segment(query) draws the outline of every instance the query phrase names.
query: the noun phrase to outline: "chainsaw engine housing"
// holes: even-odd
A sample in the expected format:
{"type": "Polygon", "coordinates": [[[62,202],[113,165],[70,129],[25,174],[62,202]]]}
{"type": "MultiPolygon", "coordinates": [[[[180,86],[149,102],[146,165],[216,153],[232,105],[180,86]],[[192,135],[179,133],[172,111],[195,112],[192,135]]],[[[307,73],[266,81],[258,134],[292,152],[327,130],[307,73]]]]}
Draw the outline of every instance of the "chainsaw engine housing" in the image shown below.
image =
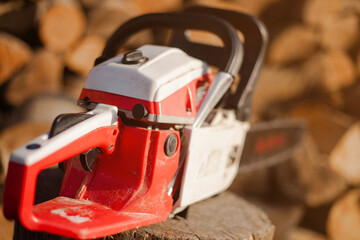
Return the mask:
{"type": "MultiPolygon", "coordinates": [[[[90,102],[97,103],[102,103],[117,106],[120,111],[126,114],[127,118],[158,123],[181,124],[190,124],[194,122],[196,114],[201,97],[197,99],[197,89],[209,83],[209,74],[207,64],[188,55],[179,49],[161,46],[147,45],[136,50],[139,60],[131,62],[126,61],[127,54],[121,55],[104,62],[98,65],[91,70],[89,76],[86,81],[80,97],[80,102],[83,106],[90,102]]],[[[204,96],[206,90],[202,89],[204,96]]]]}
{"type": "Polygon", "coordinates": [[[130,20],[118,28],[108,41],[101,56],[97,60],[84,85],[77,103],[87,109],[87,113],[63,114],[56,118],[50,131],[31,141],[13,152],[9,165],[4,194],[4,215],[10,219],[18,219],[27,229],[84,239],[97,238],[160,222],[196,202],[219,193],[229,186],[237,173],[246,135],[250,126],[248,119],[250,107],[249,101],[257,75],[251,74],[261,67],[264,50],[263,42],[267,35],[259,21],[248,15],[228,10],[221,10],[195,6],[184,13],[147,14],[130,20]],[[37,177],[40,171],[59,163],[65,171],[59,196],[43,203],[34,204],[37,177]],[[162,28],[173,30],[173,35],[167,46],[149,45],[118,55],[118,51],[130,36],[147,28],[153,29],[162,28]],[[207,31],[216,35],[223,41],[223,47],[210,46],[189,41],[186,37],[187,29],[207,31]],[[246,72],[242,67],[244,55],[244,46],[239,37],[236,29],[242,31],[242,26],[245,34],[249,57],[245,58],[246,72]],[[229,88],[237,75],[241,75],[240,85],[233,92],[229,88]],[[216,74],[211,73],[209,65],[214,65],[217,70],[216,74]]]}

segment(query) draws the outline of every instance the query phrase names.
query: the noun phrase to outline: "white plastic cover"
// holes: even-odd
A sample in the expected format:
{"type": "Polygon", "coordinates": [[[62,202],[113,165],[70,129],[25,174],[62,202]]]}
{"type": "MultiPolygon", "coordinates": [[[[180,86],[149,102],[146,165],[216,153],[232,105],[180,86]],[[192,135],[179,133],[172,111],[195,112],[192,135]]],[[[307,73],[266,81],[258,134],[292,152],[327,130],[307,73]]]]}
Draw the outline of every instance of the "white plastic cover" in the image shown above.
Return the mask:
{"type": "Polygon", "coordinates": [[[149,59],[143,64],[122,64],[122,55],[115,57],[93,68],[90,73],[85,83],[84,88],[93,90],[97,90],[115,94],[149,101],[158,102],[164,99],[183,87],[193,80],[207,73],[207,64],[188,55],[179,49],[161,46],[145,45],[138,49],[142,51],[143,55],[149,59]]]}

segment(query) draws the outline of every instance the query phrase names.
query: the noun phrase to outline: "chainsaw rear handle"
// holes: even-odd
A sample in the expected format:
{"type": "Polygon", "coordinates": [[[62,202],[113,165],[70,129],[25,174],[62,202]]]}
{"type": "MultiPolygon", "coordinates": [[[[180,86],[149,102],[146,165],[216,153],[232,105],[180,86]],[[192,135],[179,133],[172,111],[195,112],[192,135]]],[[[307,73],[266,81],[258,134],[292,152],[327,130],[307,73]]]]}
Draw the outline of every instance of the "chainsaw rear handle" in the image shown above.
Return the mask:
{"type": "MultiPolygon", "coordinates": [[[[110,58],[115,56],[118,50],[130,36],[142,30],[147,29],[167,28],[171,29],[184,30],[188,29],[208,31],[218,36],[224,42],[224,52],[223,57],[221,60],[220,71],[227,73],[234,77],[237,75],[243,60],[243,47],[235,29],[230,24],[225,21],[212,16],[199,14],[187,13],[157,13],[153,14],[148,14],[137,17],[130,20],[117,29],[108,41],[100,57],[96,59],[95,64],[96,65],[110,58]]],[[[202,59],[200,55],[198,59],[202,59]]]]}
{"type": "MultiPolygon", "coordinates": [[[[226,21],[243,34],[245,40],[243,44],[244,46],[244,58],[240,71],[235,74],[240,76],[241,81],[240,81],[234,94],[227,98],[225,106],[232,109],[237,109],[237,118],[244,121],[249,120],[251,113],[251,105],[252,95],[264,60],[268,39],[268,33],[263,23],[258,19],[248,14],[231,10],[220,9],[201,6],[193,6],[185,9],[185,12],[210,15],[226,21]]],[[[178,47],[180,48],[193,57],[202,59],[211,64],[219,67],[221,65],[222,57],[225,53],[223,48],[194,42],[190,41],[183,31],[175,31],[175,32],[171,41],[171,46],[178,47]]]]}
{"type": "Polygon", "coordinates": [[[7,196],[4,200],[4,213],[7,218],[11,219],[18,218],[23,222],[29,223],[30,225],[36,222],[36,217],[33,211],[37,177],[40,171],[70,158],[91,149],[99,147],[103,154],[109,154],[113,151],[113,147],[118,133],[117,118],[117,107],[102,104],[98,104],[95,109],[87,113],[92,116],[84,120],[50,138],[48,133],[44,134],[19,148],[11,155],[4,193],[7,196]]]}

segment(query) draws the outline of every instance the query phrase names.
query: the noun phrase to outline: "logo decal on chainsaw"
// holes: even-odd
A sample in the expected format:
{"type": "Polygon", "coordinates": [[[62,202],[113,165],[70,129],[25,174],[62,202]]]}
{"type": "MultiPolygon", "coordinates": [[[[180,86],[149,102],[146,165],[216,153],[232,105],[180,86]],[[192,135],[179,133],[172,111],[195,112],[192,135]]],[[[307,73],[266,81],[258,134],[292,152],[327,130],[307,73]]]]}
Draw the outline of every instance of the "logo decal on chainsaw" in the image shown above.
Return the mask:
{"type": "Polygon", "coordinates": [[[254,152],[255,155],[261,155],[267,152],[280,149],[284,147],[287,141],[287,140],[286,136],[282,133],[278,133],[270,135],[266,136],[261,136],[257,137],[255,141],[254,152]]]}

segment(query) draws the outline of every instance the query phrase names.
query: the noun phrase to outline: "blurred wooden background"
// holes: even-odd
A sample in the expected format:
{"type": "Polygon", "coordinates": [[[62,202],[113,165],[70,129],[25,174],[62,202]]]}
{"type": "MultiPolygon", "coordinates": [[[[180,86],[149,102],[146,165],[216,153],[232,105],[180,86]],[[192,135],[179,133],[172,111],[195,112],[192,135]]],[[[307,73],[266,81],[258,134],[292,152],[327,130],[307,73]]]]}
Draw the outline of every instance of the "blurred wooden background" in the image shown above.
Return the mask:
{"type": "MultiPolygon", "coordinates": [[[[75,104],[83,83],[95,59],[101,52],[107,39],[115,29],[125,21],[137,15],[152,12],[177,11],[191,4],[200,4],[243,11],[259,17],[268,28],[270,39],[266,60],[253,100],[253,122],[282,118],[302,118],[308,121],[308,130],[302,146],[293,158],[274,167],[240,175],[232,186],[232,190],[246,197],[266,211],[276,226],[275,240],[336,240],[359,239],[360,233],[360,125],[358,121],[360,114],[360,55],[359,32],[360,0],[148,0],[36,0],[30,1],[3,1],[0,5],[0,128],[1,193],[9,155],[14,149],[49,129],[54,118],[60,113],[81,111],[75,104]]],[[[4,219],[1,212],[0,217],[0,239],[12,239],[12,223],[4,219]]],[[[126,48],[132,48],[160,37],[150,32],[144,32],[135,40],[129,42],[126,48]]]]}

